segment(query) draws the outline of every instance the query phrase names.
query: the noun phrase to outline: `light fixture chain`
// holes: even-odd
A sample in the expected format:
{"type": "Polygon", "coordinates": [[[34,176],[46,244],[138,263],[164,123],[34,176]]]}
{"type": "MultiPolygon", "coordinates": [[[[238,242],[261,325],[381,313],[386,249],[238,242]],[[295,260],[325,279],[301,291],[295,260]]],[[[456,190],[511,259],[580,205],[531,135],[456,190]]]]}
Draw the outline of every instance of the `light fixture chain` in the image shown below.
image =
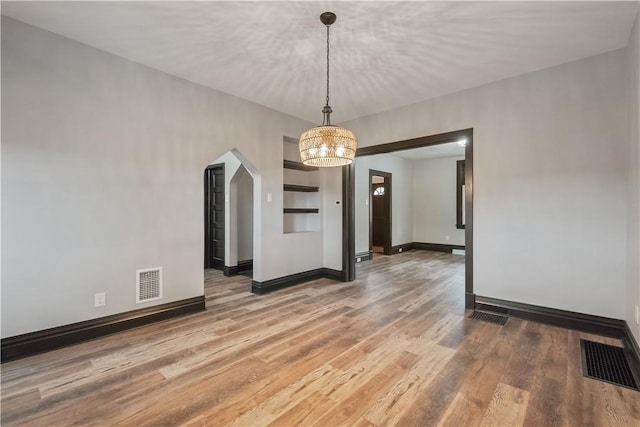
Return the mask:
{"type": "Polygon", "coordinates": [[[330,83],[329,74],[329,52],[330,48],[329,41],[330,26],[328,25],[326,26],[327,30],[327,89],[326,104],[328,107],[329,103],[329,87],[330,83]]]}

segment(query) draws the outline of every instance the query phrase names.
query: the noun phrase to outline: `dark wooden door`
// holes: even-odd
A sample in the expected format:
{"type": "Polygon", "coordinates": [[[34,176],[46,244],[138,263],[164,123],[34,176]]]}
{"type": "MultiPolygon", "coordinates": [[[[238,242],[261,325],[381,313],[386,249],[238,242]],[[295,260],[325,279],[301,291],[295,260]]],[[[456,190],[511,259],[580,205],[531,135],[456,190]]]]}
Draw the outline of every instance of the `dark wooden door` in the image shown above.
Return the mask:
{"type": "Polygon", "coordinates": [[[384,183],[376,183],[371,186],[372,190],[372,194],[371,198],[372,202],[372,246],[385,246],[386,207],[386,189],[384,183]]]}
{"type": "Polygon", "coordinates": [[[205,171],[204,183],[205,191],[205,251],[204,268],[213,268],[222,270],[224,267],[225,258],[224,254],[225,250],[225,243],[224,239],[225,231],[225,222],[224,218],[225,210],[225,182],[224,164],[209,166],[205,171]]]}

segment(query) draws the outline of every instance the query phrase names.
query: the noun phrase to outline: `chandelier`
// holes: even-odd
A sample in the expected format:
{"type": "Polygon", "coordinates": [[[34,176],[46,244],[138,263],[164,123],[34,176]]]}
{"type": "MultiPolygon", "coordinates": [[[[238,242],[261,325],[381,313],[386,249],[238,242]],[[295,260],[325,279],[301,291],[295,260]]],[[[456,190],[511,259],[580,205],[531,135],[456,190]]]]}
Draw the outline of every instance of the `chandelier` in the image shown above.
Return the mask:
{"type": "Polygon", "coordinates": [[[320,14],[320,21],[326,26],[327,36],[327,62],[326,85],[326,104],[322,110],[323,116],[322,126],[318,126],[305,131],[299,139],[299,149],[302,162],[306,165],[320,167],[330,167],[343,166],[352,163],[356,151],[357,143],[354,133],[348,129],[331,124],[330,115],[333,111],[329,105],[329,33],[330,27],[336,20],[336,15],[330,11],[320,14]]]}

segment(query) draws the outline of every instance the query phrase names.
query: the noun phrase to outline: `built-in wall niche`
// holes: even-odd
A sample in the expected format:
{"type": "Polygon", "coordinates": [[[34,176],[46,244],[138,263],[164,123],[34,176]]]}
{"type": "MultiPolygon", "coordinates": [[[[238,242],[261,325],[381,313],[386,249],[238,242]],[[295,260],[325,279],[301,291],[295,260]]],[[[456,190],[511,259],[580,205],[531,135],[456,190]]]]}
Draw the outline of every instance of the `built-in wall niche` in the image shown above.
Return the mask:
{"type": "Polygon", "coordinates": [[[313,232],[321,230],[321,224],[320,207],[321,203],[320,192],[320,173],[318,168],[306,166],[300,162],[297,140],[284,136],[283,144],[283,233],[313,232]]]}

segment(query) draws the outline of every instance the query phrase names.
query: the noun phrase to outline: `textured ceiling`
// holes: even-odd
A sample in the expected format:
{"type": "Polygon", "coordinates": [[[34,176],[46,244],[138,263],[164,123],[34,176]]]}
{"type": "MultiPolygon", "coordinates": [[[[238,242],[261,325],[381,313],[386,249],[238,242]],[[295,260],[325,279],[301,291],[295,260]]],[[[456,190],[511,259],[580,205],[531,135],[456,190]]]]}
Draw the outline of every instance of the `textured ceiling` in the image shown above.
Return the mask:
{"type": "Polygon", "coordinates": [[[313,2],[23,2],[2,1],[3,14],[171,74],[269,107],[314,122],[320,122],[325,90],[325,30],[318,17],[328,9],[339,15],[331,29],[331,101],[334,123],[391,109],[520,74],[624,47],[627,43],[638,9],[637,2],[313,2]]]}

